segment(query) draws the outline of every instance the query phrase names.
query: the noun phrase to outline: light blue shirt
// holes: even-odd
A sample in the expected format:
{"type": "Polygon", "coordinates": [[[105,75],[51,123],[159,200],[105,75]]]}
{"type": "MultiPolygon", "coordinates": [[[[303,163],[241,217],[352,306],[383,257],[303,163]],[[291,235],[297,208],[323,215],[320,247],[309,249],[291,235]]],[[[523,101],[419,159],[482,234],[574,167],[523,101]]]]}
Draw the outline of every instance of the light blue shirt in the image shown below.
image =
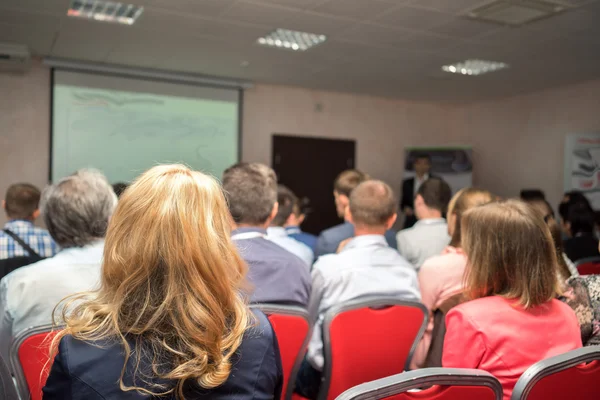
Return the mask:
{"type": "Polygon", "coordinates": [[[396,249],[389,247],[385,237],[381,235],[363,235],[354,238],[348,242],[339,254],[331,254],[320,257],[314,265],[312,273],[312,285],[313,289],[310,304],[310,310],[313,316],[318,309],[318,316],[308,350],[307,358],[314,368],[322,371],[324,363],[323,355],[322,326],[325,314],[332,306],[365,296],[373,295],[392,296],[402,300],[417,301],[421,299],[418,283],[417,275],[413,267],[400,255],[396,249]]]}
{"type": "Polygon", "coordinates": [[[284,227],[269,227],[267,230],[267,239],[275,243],[295,255],[301,259],[310,267],[314,260],[314,252],[306,245],[288,236],[288,235],[284,227]]]}
{"type": "Polygon", "coordinates": [[[92,290],[99,287],[102,255],[105,241],[100,240],[82,248],[68,248],[61,251],[55,256],[18,269],[4,277],[0,282],[0,354],[8,360],[12,338],[25,329],[43,325],[52,324],[52,313],[56,305],[67,296],[80,292],[92,290]]]}

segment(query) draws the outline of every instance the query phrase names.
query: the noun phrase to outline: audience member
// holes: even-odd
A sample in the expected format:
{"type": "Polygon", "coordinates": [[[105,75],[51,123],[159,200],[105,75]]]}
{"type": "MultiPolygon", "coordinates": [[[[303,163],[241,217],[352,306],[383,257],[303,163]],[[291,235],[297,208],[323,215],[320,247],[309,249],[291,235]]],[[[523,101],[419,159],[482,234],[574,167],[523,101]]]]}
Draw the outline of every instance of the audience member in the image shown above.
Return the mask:
{"type": "Polygon", "coordinates": [[[307,354],[298,377],[296,390],[305,397],[315,398],[319,390],[321,375],[324,365],[322,334],[322,325],[325,313],[334,305],[368,295],[388,295],[407,300],[420,300],[416,273],[409,263],[394,249],[387,245],[384,234],[394,223],[396,219],[397,203],[392,190],[388,185],[380,181],[370,180],[362,183],[351,192],[349,203],[348,219],[355,227],[355,237],[348,242],[339,253],[320,257],[315,264],[312,272],[313,288],[311,299],[311,314],[318,309],[318,318],[315,325],[307,354]]]}
{"type": "MultiPolygon", "coordinates": [[[[419,284],[421,290],[422,302],[429,311],[429,323],[424,335],[411,360],[411,369],[422,368],[425,364],[432,339],[432,334],[434,330],[434,324],[438,325],[437,330],[443,329],[443,318],[446,313],[444,304],[463,292],[463,277],[467,262],[467,258],[461,247],[461,217],[469,209],[492,202],[494,198],[490,192],[475,188],[466,188],[459,191],[451,200],[448,209],[448,232],[451,238],[450,244],[443,250],[442,254],[427,259],[423,264],[418,274],[419,284]],[[434,318],[434,310],[445,309],[439,313],[439,318],[434,318]]],[[[441,367],[441,354],[435,354],[435,365],[426,365],[441,367]]],[[[448,309],[455,304],[448,304],[448,309]]],[[[458,303],[458,299],[452,303],[458,303]]],[[[443,342],[443,336],[439,338],[443,342]]]]}
{"type": "Polygon", "coordinates": [[[446,332],[443,350],[443,366],[453,368],[472,368],[485,370],[498,378],[503,387],[505,400],[509,400],[515,384],[528,367],[541,360],[579,348],[582,344],[577,319],[573,311],[565,304],[554,298],[559,290],[556,253],[548,227],[527,205],[517,200],[501,203],[492,203],[469,210],[463,217],[461,223],[463,249],[469,261],[466,272],[466,295],[472,300],[457,306],[450,310],[446,318],[446,332]]]}
{"type": "Polygon", "coordinates": [[[526,203],[528,204],[541,216],[548,226],[554,243],[557,254],[558,268],[558,274],[561,284],[564,284],[569,277],[579,275],[577,269],[573,263],[564,252],[564,247],[561,229],[556,221],[554,212],[551,206],[545,199],[535,199],[527,200],[526,203]]]}
{"type": "Polygon", "coordinates": [[[310,269],[314,260],[314,254],[311,248],[300,242],[288,236],[284,225],[293,213],[293,209],[297,199],[291,190],[280,184],[277,190],[277,197],[278,209],[277,213],[271,222],[271,226],[267,228],[267,239],[277,244],[303,260],[310,269]]]}
{"type": "Polygon", "coordinates": [[[45,189],[41,203],[41,213],[50,234],[62,250],[55,256],[21,268],[9,274],[0,281],[0,354],[7,359],[12,338],[21,331],[31,327],[52,323],[52,310],[65,296],[95,288],[100,282],[100,268],[105,235],[108,222],[117,201],[111,186],[100,172],[89,170],[81,170],[74,174],[45,189]]]}
{"type": "Polygon", "coordinates": [[[425,153],[417,154],[414,160],[413,167],[416,176],[404,180],[402,186],[401,206],[400,207],[405,216],[403,228],[406,229],[412,227],[417,221],[417,217],[415,214],[415,204],[414,206],[415,197],[420,186],[431,177],[429,173],[431,169],[431,159],[429,155],[425,153]]]}
{"type": "MultiPolygon", "coordinates": [[[[351,192],[361,183],[369,179],[369,175],[354,169],[344,171],[338,175],[334,183],[334,197],[337,213],[340,218],[345,218],[351,192]]],[[[315,253],[316,257],[337,252],[339,247],[342,242],[354,236],[354,227],[350,222],[346,221],[345,222],[325,230],[318,237],[315,253]]],[[[393,248],[397,248],[396,235],[392,230],[388,230],[385,234],[387,243],[393,248]]]]}
{"type": "Polygon", "coordinates": [[[223,192],[214,178],[178,165],[165,165],[152,168],[137,179],[120,200],[108,229],[102,269],[102,284],[96,292],[71,297],[67,302],[73,311],[62,314],[67,326],[51,343],[55,359],[44,392],[44,399],[146,399],[150,398],[183,399],[201,398],[226,399],[280,398],[282,382],[282,369],[275,335],[265,314],[249,311],[243,296],[246,267],[230,238],[231,222],[223,192]]]}
{"type": "Polygon", "coordinates": [[[563,197],[558,209],[561,221],[560,220],[560,225],[563,232],[563,239],[565,240],[569,238],[570,236],[569,230],[567,225],[568,219],[569,210],[572,205],[577,204],[581,204],[582,208],[586,208],[593,212],[593,210],[589,201],[585,195],[581,191],[574,191],[566,192],[563,197]]]}
{"type": "Polygon", "coordinates": [[[129,185],[127,183],[123,182],[117,182],[112,185],[114,191],[118,198],[120,198],[123,192],[127,189],[129,185]]]}
{"type": "Polygon", "coordinates": [[[255,289],[250,300],[255,303],[281,303],[307,306],[311,289],[310,272],[306,264],[299,258],[275,243],[267,240],[267,227],[278,212],[276,175],[272,169],[260,163],[239,163],[227,169],[224,173],[222,181],[235,228],[231,235],[242,256],[249,266],[248,278],[255,289]]]}
{"type": "Polygon", "coordinates": [[[538,189],[524,189],[520,191],[520,199],[526,202],[538,200],[544,200],[546,199],[545,194],[544,192],[538,189]]]}
{"type": "Polygon", "coordinates": [[[296,197],[295,205],[293,205],[292,212],[285,223],[284,226],[288,236],[305,244],[313,251],[313,256],[316,248],[317,236],[303,231],[301,229],[301,225],[304,221],[306,217],[306,211],[304,210],[300,200],[296,197]]]}
{"type": "Polygon", "coordinates": [[[594,216],[593,212],[589,207],[582,203],[576,203],[569,206],[565,227],[569,237],[564,243],[564,249],[567,256],[571,261],[576,262],[582,259],[592,257],[596,257],[600,256],[598,249],[598,240],[594,234],[594,216]]]}
{"type": "Polygon", "coordinates": [[[415,199],[415,213],[418,219],[417,223],[411,228],[400,231],[397,235],[398,251],[418,270],[426,259],[432,256],[440,254],[450,241],[446,220],[443,217],[452,195],[451,190],[447,183],[439,178],[430,178],[419,186],[415,199]]]}
{"type": "Polygon", "coordinates": [[[41,195],[39,189],[30,184],[24,183],[12,184],[8,189],[2,204],[9,222],[5,224],[3,229],[0,233],[0,260],[14,259],[19,258],[12,269],[38,261],[45,258],[54,256],[58,249],[50,234],[45,230],[34,226],[34,221],[40,216],[39,205],[41,195]]]}

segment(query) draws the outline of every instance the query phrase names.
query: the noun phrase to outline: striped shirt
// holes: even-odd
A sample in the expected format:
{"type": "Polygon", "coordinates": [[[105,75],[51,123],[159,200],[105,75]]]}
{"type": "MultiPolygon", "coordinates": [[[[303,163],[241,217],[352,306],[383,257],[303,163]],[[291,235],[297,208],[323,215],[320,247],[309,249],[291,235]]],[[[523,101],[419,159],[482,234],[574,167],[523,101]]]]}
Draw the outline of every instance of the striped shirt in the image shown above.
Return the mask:
{"type": "MultiPolygon", "coordinates": [[[[20,238],[41,256],[45,258],[54,256],[58,252],[58,247],[47,231],[43,229],[34,226],[32,222],[23,220],[14,220],[5,224],[3,228],[9,230],[20,238]]],[[[27,251],[11,237],[3,231],[0,231],[0,260],[5,259],[29,255],[27,251]]]]}

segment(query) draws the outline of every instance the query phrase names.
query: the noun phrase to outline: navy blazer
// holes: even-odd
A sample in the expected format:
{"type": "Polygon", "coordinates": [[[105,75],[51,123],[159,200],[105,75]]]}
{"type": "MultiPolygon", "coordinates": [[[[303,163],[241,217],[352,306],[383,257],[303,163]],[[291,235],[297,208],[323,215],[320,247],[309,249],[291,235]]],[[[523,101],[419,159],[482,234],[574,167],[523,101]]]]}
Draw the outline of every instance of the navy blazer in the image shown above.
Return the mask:
{"type": "MultiPolygon", "coordinates": [[[[315,253],[315,259],[323,255],[336,253],[341,242],[354,236],[354,226],[348,222],[343,223],[325,230],[319,235],[316,246],[315,253]]],[[[397,249],[396,231],[388,230],[385,234],[386,241],[390,247],[397,249]]]]}
{"type": "MultiPolygon", "coordinates": [[[[174,394],[164,397],[155,397],[135,391],[122,391],[119,386],[119,380],[124,361],[124,354],[120,344],[110,343],[101,347],[75,339],[71,336],[66,336],[60,341],[59,352],[55,359],[43,393],[43,400],[86,400],[109,399],[127,400],[156,399],[166,400],[177,399],[174,394]]],[[[211,390],[202,389],[194,382],[185,385],[185,399],[280,399],[283,377],[278,345],[275,335],[267,317],[261,311],[253,310],[258,323],[246,332],[240,346],[234,355],[231,373],[225,384],[211,390]]],[[[125,373],[124,382],[129,385],[133,382],[132,373],[125,373]]],[[[140,370],[149,371],[149,363],[141,361],[140,370]]],[[[154,383],[162,383],[172,387],[168,382],[149,379],[154,383]]],[[[136,379],[138,386],[145,387],[138,375],[136,379]]],[[[132,357],[127,364],[132,367],[135,362],[132,357]]],[[[157,388],[151,391],[158,392],[157,388]]]]}

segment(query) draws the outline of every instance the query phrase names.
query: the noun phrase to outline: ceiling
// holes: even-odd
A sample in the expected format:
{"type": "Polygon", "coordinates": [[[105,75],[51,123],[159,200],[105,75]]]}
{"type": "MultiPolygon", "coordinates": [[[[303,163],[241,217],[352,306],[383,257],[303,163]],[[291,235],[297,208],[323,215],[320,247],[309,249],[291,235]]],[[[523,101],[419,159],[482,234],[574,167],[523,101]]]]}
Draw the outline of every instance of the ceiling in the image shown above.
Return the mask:
{"type": "Polygon", "coordinates": [[[581,7],[517,28],[475,21],[458,16],[485,0],[132,0],[136,4],[145,6],[144,13],[133,27],[65,17],[70,0],[0,0],[0,42],[27,44],[33,54],[106,63],[246,79],[253,81],[428,101],[467,102],[540,90],[600,77],[600,0],[569,0],[581,7]],[[329,35],[327,42],[306,52],[294,52],[258,46],[255,41],[275,28],[284,28],[329,35]],[[487,59],[509,63],[509,69],[477,77],[448,74],[439,70],[442,65],[469,58],[487,59]]]}

